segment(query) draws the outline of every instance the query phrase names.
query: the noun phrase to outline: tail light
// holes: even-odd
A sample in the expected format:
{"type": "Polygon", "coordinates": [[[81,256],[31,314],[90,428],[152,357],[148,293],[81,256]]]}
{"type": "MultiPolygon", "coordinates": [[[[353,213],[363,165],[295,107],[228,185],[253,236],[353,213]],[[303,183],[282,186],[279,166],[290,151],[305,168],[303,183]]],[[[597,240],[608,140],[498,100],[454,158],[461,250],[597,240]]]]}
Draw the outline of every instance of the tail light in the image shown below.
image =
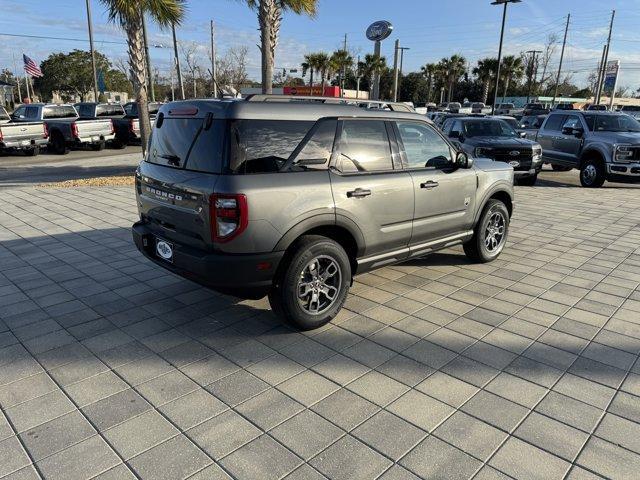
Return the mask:
{"type": "Polygon", "coordinates": [[[72,136],[76,138],[80,137],[79,136],[79,133],[77,124],[74,122],[75,123],[71,123],[71,128],[72,136]]]}
{"type": "Polygon", "coordinates": [[[246,196],[242,194],[213,194],[210,198],[210,226],[213,241],[221,243],[228,242],[242,233],[246,228],[248,224],[248,208],[246,196]]]}
{"type": "Polygon", "coordinates": [[[115,133],[115,129],[114,125],[113,120],[110,120],[110,125],[111,129],[110,134],[114,134],[115,133]]]}
{"type": "Polygon", "coordinates": [[[46,124],[47,123],[43,123],[43,138],[47,138],[49,137],[49,133],[48,128],[46,124]]]}
{"type": "Polygon", "coordinates": [[[135,122],[133,119],[129,121],[129,130],[131,133],[135,133],[134,122],[135,122]]]}
{"type": "Polygon", "coordinates": [[[3,136],[1,128],[0,130],[0,142],[4,141],[3,140],[3,136]]]}

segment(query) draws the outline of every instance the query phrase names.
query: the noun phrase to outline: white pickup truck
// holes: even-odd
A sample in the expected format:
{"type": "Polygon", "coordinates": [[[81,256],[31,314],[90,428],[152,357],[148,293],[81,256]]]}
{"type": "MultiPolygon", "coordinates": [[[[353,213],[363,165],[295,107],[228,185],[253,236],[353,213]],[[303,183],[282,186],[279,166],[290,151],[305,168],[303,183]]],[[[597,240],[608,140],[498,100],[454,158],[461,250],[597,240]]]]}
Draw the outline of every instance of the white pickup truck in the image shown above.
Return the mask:
{"type": "Polygon", "coordinates": [[[41,147],[46,145],[48,141],[48,132],[44,122],[11,123],[11,119],[4,108],[0,106],[0,153],[9,153],[21,151],[28,156],[34,156],[39,154],[41,147]]]}
{"type": "Polygon", "coordinates": [[[115,131],[112,119],[78,120],[78,113],[73,105],[67,104],[49,104],[39,103],[23,105],[17,108],[11,116],[12,122],[19,123],[38,121],[43,121],[49,131],[49,149],[58,154],[65,154],[69,152],[70,148],[87,145],[95,151],[105,149],[106,142],[112,141],[115,137],[115,131]]]}

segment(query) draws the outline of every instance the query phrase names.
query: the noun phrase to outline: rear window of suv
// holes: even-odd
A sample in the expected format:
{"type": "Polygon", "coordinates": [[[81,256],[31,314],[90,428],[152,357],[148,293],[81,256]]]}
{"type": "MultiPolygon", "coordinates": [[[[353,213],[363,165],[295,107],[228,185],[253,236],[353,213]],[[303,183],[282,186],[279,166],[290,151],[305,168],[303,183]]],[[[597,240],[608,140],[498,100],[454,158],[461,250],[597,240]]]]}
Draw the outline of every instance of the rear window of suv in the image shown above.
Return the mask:
{"type": "Polygon", "coordinates": [[[146,160],[151,163],[182,169],[212,173],[221,173],[224,154],[225,131],[227,122],[223,120],[213,120],[209,128],[205,130],[205,121],[201,118],[164,118],[160,128],[154,128],[151,136],[149,150],[146,160]]]}

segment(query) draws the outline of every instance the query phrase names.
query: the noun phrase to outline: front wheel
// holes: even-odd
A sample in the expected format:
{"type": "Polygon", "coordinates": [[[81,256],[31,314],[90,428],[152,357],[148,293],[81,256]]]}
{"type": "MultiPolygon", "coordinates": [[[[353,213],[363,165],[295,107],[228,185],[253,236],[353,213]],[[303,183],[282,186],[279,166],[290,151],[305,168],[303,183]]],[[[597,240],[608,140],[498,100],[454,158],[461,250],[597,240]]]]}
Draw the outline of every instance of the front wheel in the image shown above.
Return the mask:
{"type": "Polygon", "coordinates": [[[324,325],[333,319],[341,309],[346,299],[351,281],[351,265],[345,250],[336,242],[326,237],[309,235],[301,238],[293,248],[290,256],[281,267],[268,298],[274,312],[299,328],[305,330],[315,329],[324,325]]]}
{"type": "Polygon", "coordinates": [[[535,175],[528,176],[517,180],[517,184],[524,186],[533,186],[536,184],[538,175],[534,174],[535,175]]]}
{"type": "Polygon", "coordinates": [[[595,159],[590,159],[585,162],[582,167],[580,173],[580,177],[581,185],[586,188],[599,188],[605,183],[606,175],[603,162],[595,159]]]}
{"type": "Polygon", "coordinates": [[[496,199],[491,199],[486,205],[480,218],[475,228],[473,238],[463,245],[464,251],[468,258],[475,262],[486,263],[493,261],[498,257],[504,248],[507,239],[509,224],[509,213],[507,208],[504,203],[496,199]]]}

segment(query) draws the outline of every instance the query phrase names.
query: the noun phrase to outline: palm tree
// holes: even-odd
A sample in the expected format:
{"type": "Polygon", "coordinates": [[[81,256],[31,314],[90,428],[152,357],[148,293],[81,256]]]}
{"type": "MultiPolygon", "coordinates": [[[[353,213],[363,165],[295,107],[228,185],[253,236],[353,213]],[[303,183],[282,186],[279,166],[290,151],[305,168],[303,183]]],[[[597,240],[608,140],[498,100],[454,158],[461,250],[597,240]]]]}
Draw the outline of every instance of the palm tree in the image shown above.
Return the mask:
{"type": "Polygon", "coordinates": [[[352,67],[354,62],[353,58],[347,50],[341,49],[333,53],[330,60],[332,65],[332,69],[334,72],[338,72],[339,76],[338,83],[340,88],[341,96],[342,96],[343,83],[346,71],[352,67]]]}
{"type": "Polygon", "coordinates": [[[363,62],[360,62],[359,69],[363,76],[367,78],[369,82],[370,88],[370,96],[373,91],[373,85],[376,74],[380,74],[386,67],[386,59],[385,57],[373,54],[366,54],[363,62]]]}
{"type": "Polygon", "coordinates": [[[421,71],[423,75],[427,78],[428,84],[427,102],[431,102],[432,92],[436,76],[439,72],[438,64],[429,63],[421,67],[421,71]]]}
{"type": "Polygon", "coordinates": [[[505,85],[504,87],[503,102],[505,97],[507,96],[507,92],[511,81],[521,79],[524,74],[524,65],[521,57],[509,56],[505,56],[502,60],[501,71],[501,75],[505,85]]]}
{"type": "Polygon", "coordinates": [[[448,85],[448,95],[447,93],[448,102],[452,101],[454,85],[466,71],[466,59],[462,56],[456,54],[449,58],[443,58],[440,63],[441,69],[445,71],[448,85]]]}
{"type": "Polygon", "coordinates": [[[330,58],[328,54],[323,52],[316,53],[315,63],[316,61],[316,69],[320,72],[321,76],[321,95],[324,95],[324,91],[326,84],[326,79],[330,76],[332,67],[330,58]]]}
{"type": "Polygon", "coordinates": [[[257,14],[261,33],[261,50],[262,92],[268,94],[272,93],[275,52],[277,45],[282,18],[285,11],[291,11],[297,14],[304,14],[314,17],[316,13],[316,9],[318,0],[243,0],[253,10],[257,10],[257,14]]]}
{"type": "Polygon", "coordinates": [[[142,24],[142,15],[150,15],[162,28],[178,24],[182,21],[185,11],[184,0],[101,0],[107,9],[110,21],[119,23],[127,36],[129,62],[140,121],[140,132],[143,151],[145,152],[151,129],[148,110],[148,102],[146,62],[144,47],[142,24]]]}
{"type": "Polygon", "coordinates": [[[309,85],[313,87],[314,67],[312,59],[312,54],[307,54],[305,55],[304,56],[304,60],[301,64],[302,68],[302,77],[305,77],[308,70],[310,73],[310,78],[309,85]]]}
{"type": "Polygon", "coordinates": [[[495,77],[498,63],[496,58],[485,58],[480,60],[479,59],[477,66],[473,70],[473,74],[476,75],[483,86],[483,103],[487,104],[489,92],[491,87],[491,83],[495,77]]]}

